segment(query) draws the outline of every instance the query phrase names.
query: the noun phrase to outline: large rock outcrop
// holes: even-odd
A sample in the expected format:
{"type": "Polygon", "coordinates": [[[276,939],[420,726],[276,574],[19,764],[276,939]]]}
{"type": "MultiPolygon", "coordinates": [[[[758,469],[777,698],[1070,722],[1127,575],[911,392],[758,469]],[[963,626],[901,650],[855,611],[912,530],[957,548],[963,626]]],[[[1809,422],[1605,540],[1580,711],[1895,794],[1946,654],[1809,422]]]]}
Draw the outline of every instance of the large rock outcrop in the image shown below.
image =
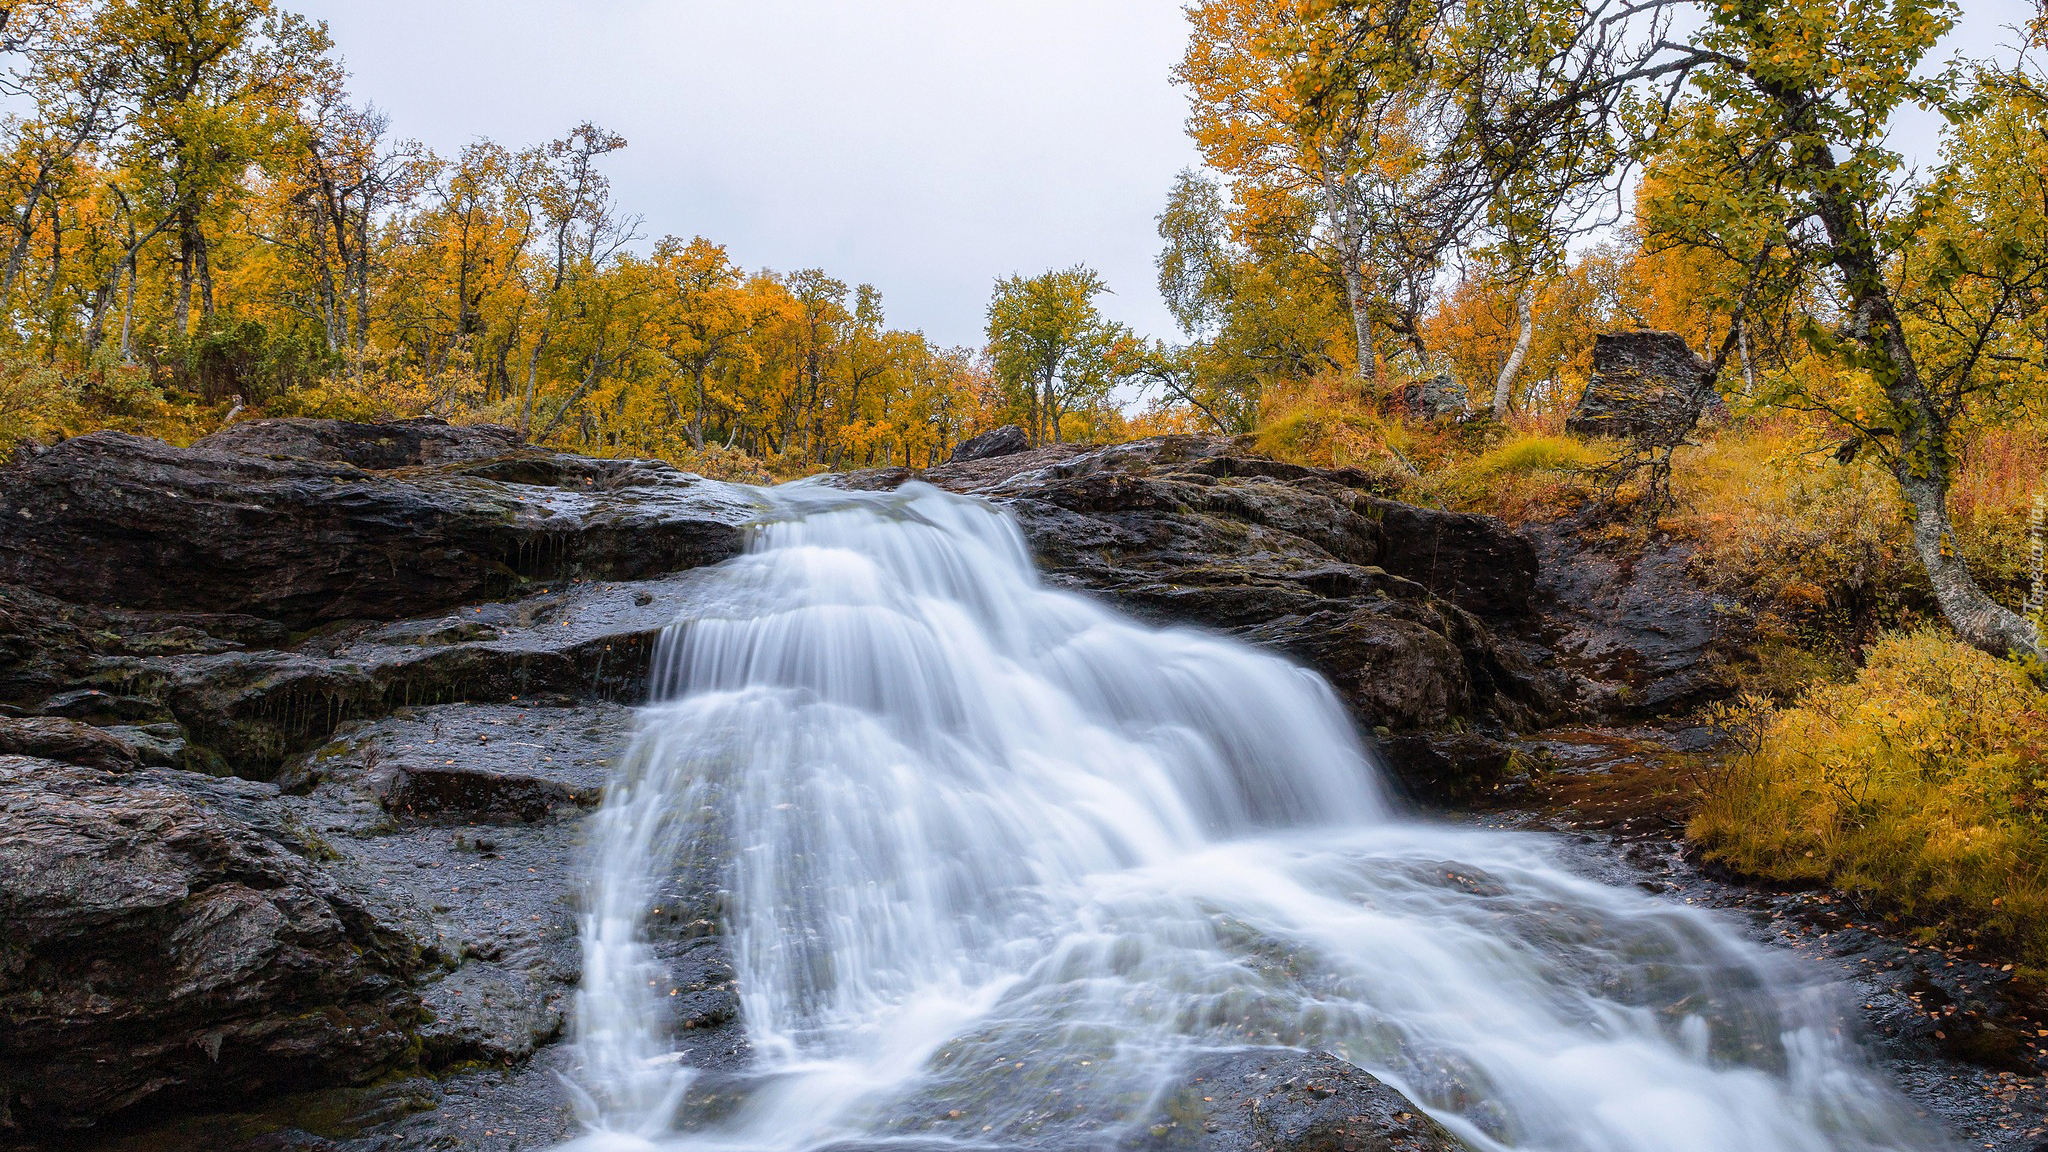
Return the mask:
{"type": "MultiPolygon", "coordinates": [[[[1531,543],[1494,518],[1414,507],[1379,497],[1364,474],[1301,467],[1244,454],[1232,440],[1168,436],[1104,449],[1063,446],[926,470],[915,478],[999,502],[1015,514],[1050,581],[1103,596],[1145,620],[1208,626],[1293,656],[1329,678],[1364,725],[1383,730],[1382,750],[1414,793],[1431,800],[1457,799],[1490,789],[1510,771],[1511,756],[1500,738],[1543,721],[1562,699],[1558,685],[1494,630],[1529,625],[1537,574],[1531,543]]],[[[898,469],[849,474],[841,484],[892,488],[914,474],[898,469]]]]}
{"type": "Polygon", "coordinates": [[[347,618],[393,619],[505,594],[529,582],[584,578],[628,579],[710,563],[735,554],[757,509],[740,490],[647,461],[589,459],[518,448],[496,432],[472,433],[417,423],[395,426],[273,421],[223,432],[185,449],[117,432],[96,433],[22,455],[0,471],[0,580],[81,605],[250,615],[300,629],[347,618]]]}
{"type": "Polygon", "coordinates": [[[1548,662],[1558,671],[1567,714],[1585,721],[1610,723],[1677,715],[1735,691],[1735,671],[1753,641],[1745,616],[1736,605],[1718,603],[1690,572],[1691,548],[1685,543],[1660,537],[1628,548],[1600,544],[1597,531],[1577,517],[1532,524],[1526,531],[1540,558],[1537,635],[1548,662]]]}
{"type": "MultiPolygon", "coordinates": [[[[274,420],[238,426],[186,449],[112,433],[78,438],[0,470],[0,618],[0,1145],[193,1107],[241,1107],[302,1089],[359,1092],[362,1109],[416,1109],[410,1085],[487,1117],[507,1099],[472,1067],[520,1066],[562,1032],[563,1007],[579,976],[573,903],[578,836],[629,714],[614,698],[640,699],[654,637],[683,610],[696,567],[735,553],[759,507],[751,493],[646,462],[594,460],[528,448],[501,429],[274,420]],[[406,1072],[444,1072],[444,1080],[390,1079],[406,1072]]],[[[672,965],[706,1046],[733,1051],[730,967],[701,917],[672,965]]],[[[527,1132],[540,1143],[566,1134],[567,1104],[545,1070],[518,1079],[527,1132]]],[[[277,1115],[289,1127],[341,1107],[325,1097],[277,1115]]]]}
{"type": "Polygon", "coordinates": [[[411,1045],[420,1005],[408,986],[428,967],[427,947],[397,910],[373,893],[376,880],[335,868],[316,839],[292,829],[261,786],[169,779],[154,771],[135,777],[9,755],[0,767],[0,974],[0,1124],[28,1128],[76,1125],[141,1104],[366,1080],[396,1063],[411,1045]]]}

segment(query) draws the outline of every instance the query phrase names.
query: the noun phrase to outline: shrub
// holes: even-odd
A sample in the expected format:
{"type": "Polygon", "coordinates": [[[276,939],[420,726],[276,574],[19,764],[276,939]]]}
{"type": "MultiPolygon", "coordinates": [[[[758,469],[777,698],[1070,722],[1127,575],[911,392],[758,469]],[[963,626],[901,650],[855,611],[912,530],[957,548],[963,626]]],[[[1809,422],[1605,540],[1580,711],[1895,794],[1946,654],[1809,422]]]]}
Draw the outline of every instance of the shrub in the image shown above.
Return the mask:
{"type": "Polygon", "coordinates": [[[1593,495],[1596,483],[1593,471],[1606,456],[1598,446],[1565,435],[1497,430],[1495,443],[1462,460],[1453,461],[1431,477],[1425,487],[1441,504],[1462,510],[1488,512],[1518,523],[1577,508],[1593,495]]]}
{"type": "Polygon", "coordinates": [[[43,440],[59,438],[80,419],[80,386],[55,368],[38,361],[8,359],[0,361],[0,459],[22,440],[43,440]]]}
{"type": "Polygon", "coordinates": [[[2048,436],[2029,422],[1983,429],[1965,443],[1952,491],[1951,512],[1956,531],[1956,547],[1989,595],[2015,606],[2026,598],[2031,580],[2028,521],[2034,496],[2043,491],[2044,477],[2048,477],[2048,436]]]}
{"type": "Polygon", "coordinates": [[[1693,572],[1714,594],[1751,612],[1760,652],[1788,657],[1797,669],[1760,668],[1759,685],[1780,696],[1801,687],[1796,675],[1847,673],[1858,650],[1881,630],[1905,627],[1932,610],[1931,591],[1911,549],[1910,531],[1894,480],[1872,461],[1839,464],[1796,428],[1764,425],[1727,432],[1711,443],[1679,453],[1672,481],[1679,507],[1660,526],[1696,545],[1693,572]]]}
{"type": "Polygon", "coordinates": [[[1867,664],[1851,683],[1816,685],[1782,710],[1753,695],[1717,717],[1736,737],[1737,752],[1709,779],[1689,833],[1713,857],[1751,874],[1783,880],[1825,882],[1947,934],[2003,945],[2037,968],[2048,964],[2048,696],[2019,665],[1990,657],[1944,633],[1926,629],[1885,634],[1869,650],[1867,664]]]}
{"type": "Polygon", "coordinates": [[[1356,397],[1356,381],[1317,379],[1281,391],[1267,406],[1267,418],[1254,435],[1255,450],[1273,458],[1313,467],[1357,469],[1375,478],[1375,489],[1390,495],[1400,494],[1418,475],[1417,451],[1429,447],[1409,428],[1372,410],[1356,397]]]}

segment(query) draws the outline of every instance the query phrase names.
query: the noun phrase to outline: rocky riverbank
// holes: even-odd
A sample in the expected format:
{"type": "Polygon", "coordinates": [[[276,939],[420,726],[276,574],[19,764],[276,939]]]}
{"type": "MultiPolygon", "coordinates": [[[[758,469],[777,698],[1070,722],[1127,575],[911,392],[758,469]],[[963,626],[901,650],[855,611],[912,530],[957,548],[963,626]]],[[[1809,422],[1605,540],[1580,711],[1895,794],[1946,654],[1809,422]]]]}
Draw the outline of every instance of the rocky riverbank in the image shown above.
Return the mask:
{"type": "MultiPolygon", "coordinates": [[[[662,627],[702,606],[699,569],[737,553],[764,505],[756,493],[645,462],[592,460],[532,449],[501,429],[260,420],[181,449],[109,432],[23,455],[0,472],[0,938],[0,1146],[527,1149],[573,1129],[559,1042],[579,978],[576,871],[585,819],[627,734],[662,627]]],[[[1617,724],[1709,698],[1739,641],[1686,579],[1677,550],[1617,557],[1586,548],[1565,525],[1524,536],[1495,521],[1389,501],[1361,474],[1300,468],[1248,456],[1228,441],[1176,437],[1109,448],[1020,450],[929,470],[852,473],[826,482],[877,489],[916,479],[1001,502],[1015,514],[1049,579],[1162,623],[1198,623],[1289,653],[1328,676],[1412,795],[1436,806],[1542,806],[1557,724],[1617,724]]],[[[714,861],[679,871],[655,925],[690,1063],[739,1070],[748,1058],[720,930],[714,861]]],[[[1375,1081],[1273,1054],[1267,1114],[1300,1120],[1249,1139],[1307,1147],[1331,1098],[1391,1116],[1375,1081]]]]}

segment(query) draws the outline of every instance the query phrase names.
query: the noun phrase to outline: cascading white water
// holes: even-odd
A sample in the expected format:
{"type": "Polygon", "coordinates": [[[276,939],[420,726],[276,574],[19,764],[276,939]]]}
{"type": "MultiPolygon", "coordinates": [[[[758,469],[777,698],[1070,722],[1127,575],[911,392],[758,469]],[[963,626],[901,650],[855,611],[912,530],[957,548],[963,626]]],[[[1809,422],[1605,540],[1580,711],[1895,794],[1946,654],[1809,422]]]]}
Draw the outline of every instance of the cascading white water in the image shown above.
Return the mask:
{"type": "Polygon", "coordinates": [[[1039,583],[1017,529],[994,508],[920,485],[874,495],[797,484],[768,494],[779,509],[746,555],[718,569],[709,606],[669,630],[658,659],[656,697],[597,818],[576,1043],[589,1149],[794,1149],[905,1137],[986,1146],[1106,1146],[1130,1128],[1191,1052],[1257,1044],[1331,1050],[1399,1088],[1477,1149],[1736,1152],[1926,1148],[1934,1142],[1862,1067],[1827,993],[1697,911],[1572,876],[1541,837],[1434,827],[1393,814],[1337,699],[1312,672],[1194,630],[1156,630],[1039,583]],[[664,1028],[664,990],[644,922],[690,843],[724,844],[727,922],[757,1069],[743,1105],[699,1115],[664,1028]]]}

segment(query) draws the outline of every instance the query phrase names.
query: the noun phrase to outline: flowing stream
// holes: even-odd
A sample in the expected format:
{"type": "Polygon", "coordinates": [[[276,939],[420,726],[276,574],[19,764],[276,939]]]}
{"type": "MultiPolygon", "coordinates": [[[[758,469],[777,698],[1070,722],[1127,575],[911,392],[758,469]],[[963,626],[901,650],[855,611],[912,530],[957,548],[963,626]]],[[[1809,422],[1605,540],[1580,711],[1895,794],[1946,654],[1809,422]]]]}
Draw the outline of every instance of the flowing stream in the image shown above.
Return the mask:
{"type": "Polygon", "coordinates": [[[575,1045],[587,1150],[925,1146],[1106,1148],[1128,1140],[1184,1062],[1198,1053],[1251,1045],[1330,1050],[1398,1088],[1476,1149],[1782,1152],[1940,1147],[1861,1060],[1831,992],[1699,911],[1574,876],[1545,837],[1454,829],[1403,817],[1390,805],[1338,699],[1315,674],[1237,643],[1191,630],[1149,628],[1038,580],[1017,528],[998,510],[921,485],[873,495],[798,484],[766,493],[776,507],[747,554],[708,574],[712,596],[663,639],[652,702],[596,820],[575,1045]],[[716,851],[753,1068],[719,1108],[698,1106],[666,1023],[669,984],[648,933],[649,911],[693,855],[716,851]]]}

